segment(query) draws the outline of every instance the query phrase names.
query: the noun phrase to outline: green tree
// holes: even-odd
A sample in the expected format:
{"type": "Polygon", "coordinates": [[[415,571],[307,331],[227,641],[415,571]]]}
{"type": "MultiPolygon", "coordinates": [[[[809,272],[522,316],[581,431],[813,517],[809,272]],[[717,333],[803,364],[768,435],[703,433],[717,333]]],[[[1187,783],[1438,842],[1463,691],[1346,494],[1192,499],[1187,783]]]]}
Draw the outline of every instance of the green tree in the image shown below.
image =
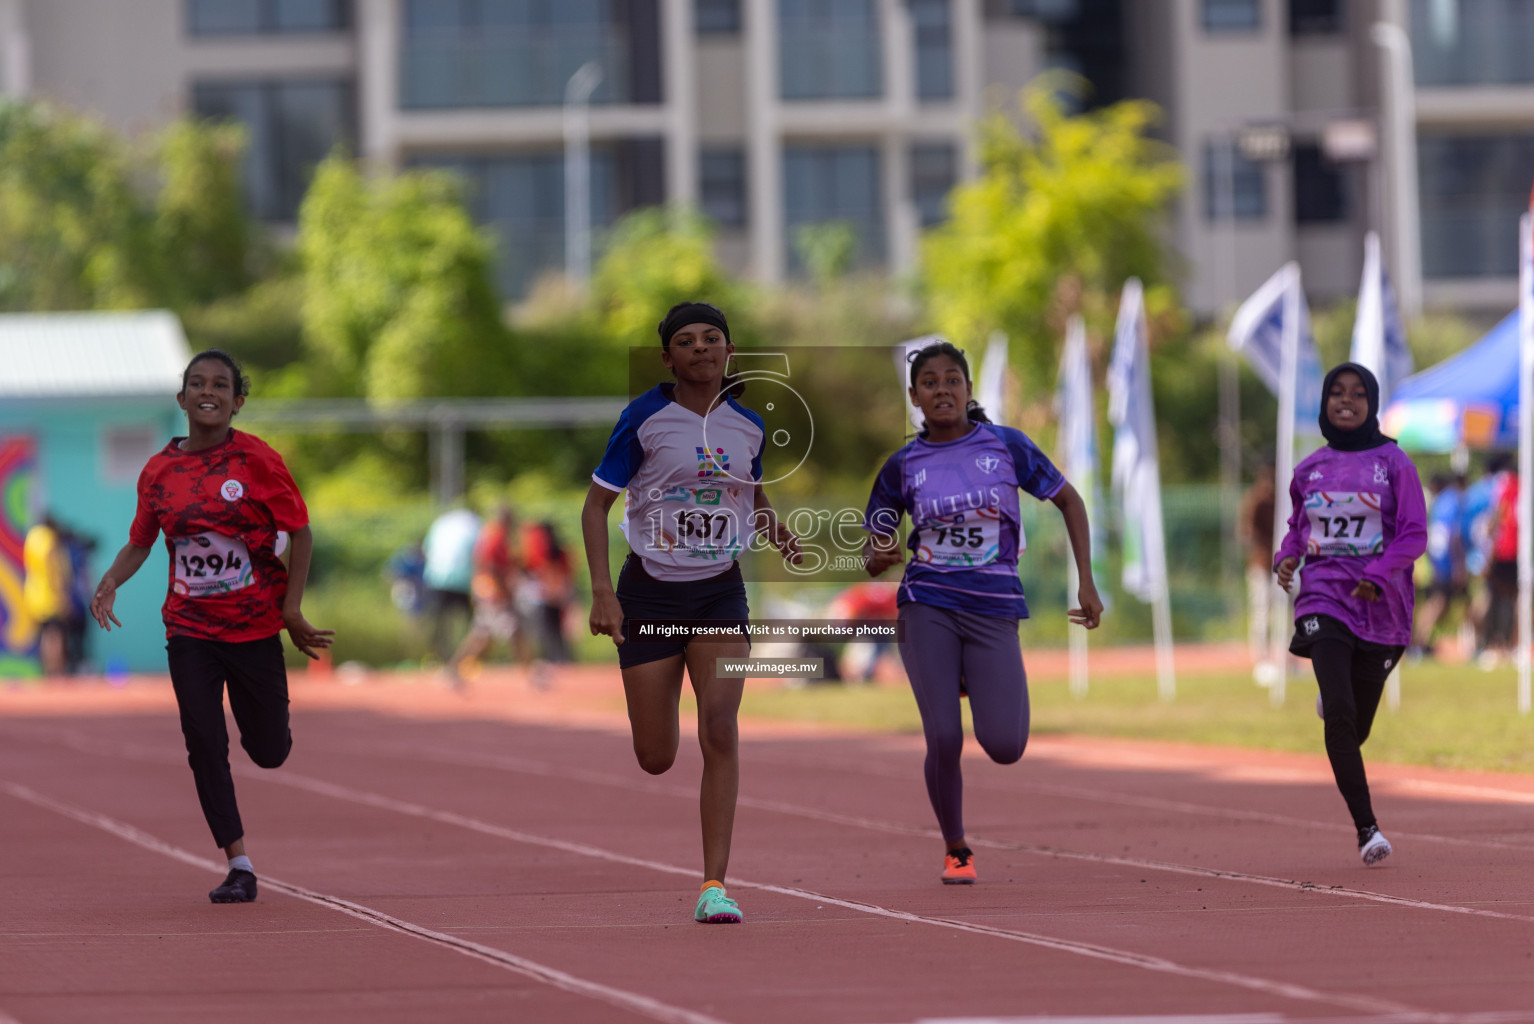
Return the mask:
{"type": "Polygon", "coordinates": [[[387,399],[520,393],[510,332],[504,322],[491,277],[492,244],[474,225],[463,206],[460,185],[441,172],[416,172],[374,179],[365,178],[351,161],[334,155],[320,165],[299,213],[298,255],[304,278],[303,325],[315,393],[387,399]]]}
{"type": "Polygon", "coordinates": [[[1166,205],[1182,183],[1182,169],[1168,149],[1147,135],[1158,114],[1152,103],[1127,101],[1082,114],[1069,114],[1060,96],[1063,89],[1081,89],[1080,81],[1051,74],[1025,89],[1020,100],[1029,132],[998,111],[981,128],[981,177],[956,188],[950,198],[950,219],[924,239],[922,272],[929,318],[938,329],[961,344],[976,343],[998,328],[1008,334],[1029,394],[1038,397],[1052,388],[1065,314],[1081,311],[1099,338],[1110,334],[1119,291],[1126,277],[1137,276],[1144,282],[1152,316],[1173,303],[1167,285],[1172,261],[1161,232],[1166,205]]]}
{"type": "Polygon", "coordinates": [[[238,130],[179,123],[141,145],[131,144],[96,121],[37,103],[0,102],[0,308],[12,310],[55,310],[166,307],[179,311],[232,294],[250,284],[253,236],[238,189],[237,167],[243,140],[238,130]]]}

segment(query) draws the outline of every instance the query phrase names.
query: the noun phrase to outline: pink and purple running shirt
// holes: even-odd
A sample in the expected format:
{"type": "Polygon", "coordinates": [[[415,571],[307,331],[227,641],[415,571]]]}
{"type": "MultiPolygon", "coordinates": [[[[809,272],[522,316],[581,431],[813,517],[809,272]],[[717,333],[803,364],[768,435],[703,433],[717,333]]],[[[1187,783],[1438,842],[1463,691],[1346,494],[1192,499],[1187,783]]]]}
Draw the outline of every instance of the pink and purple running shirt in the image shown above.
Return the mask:
{"type": "Polygon", "coordinates": [[[1018,569],[1018,556],[1025,547],[1020,518],[1018,487],[1042,501],[1051,498],[1065,485],[1065,478],[1032,441],[1018,429],[979,422],[965,437],[939,444],[918,437],[890,457],[877,476],[865,512],[864,529],[884,537],[896,533],[902,514],[909,514],[913,525],[907,546],[911,554],[898,594],[899,603],[913,602],[1000,619],[1029,617],[1018,569]]]}
{"type": "Polygon", "coordinates": [[[1361,639],[1390,646],[1410,644],[1414,602],[1412,566],[1427,544],[1427,509],[1416,466],[1394,442],[1350,453],[1325,446],[1299,462],[1290,484],[1292,507],[1287,533],[1274,560],[1274,569],[1286,557],[1303,559],[1295,619],[1317,612],[1335,618],[1361,639]],[[1360,580],[1369,580],[1381,591],[1378,602],[1349,596],[1360,580]]]}

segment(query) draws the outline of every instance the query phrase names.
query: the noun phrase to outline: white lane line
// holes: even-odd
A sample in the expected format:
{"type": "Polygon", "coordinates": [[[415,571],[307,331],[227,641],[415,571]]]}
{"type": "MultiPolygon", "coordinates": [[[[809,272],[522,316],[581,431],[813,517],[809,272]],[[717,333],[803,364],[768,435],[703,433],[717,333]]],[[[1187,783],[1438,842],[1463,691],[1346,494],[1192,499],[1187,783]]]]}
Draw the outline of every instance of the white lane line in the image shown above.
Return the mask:
{"type": "MultiPolygon", "coordinates": [[[[1246,810],[1116,792],[1090,787],[1023,781],[1014,786],[998,785],[986,779],[966,783],[966,788],[984,789],[1014,796],[1031,792],[1151,810],[1351,834],[1355,831],[1352,826],[1267,812],[1246,810]]],[[[809,759],[768,754],[756,756],[753,763],[769,763],[824,773],[830,770],[896,780],[908,780],[911,774],[868,764],[829,764],[809,759]]],[[[1403,831],[1391,827],[1390,835],[1439,844],[1514,851],[1525,853],[1534,852],[1534,845],[1403,831]]]]}
{"type": "Polygon", "coordinates": [[[19,1020],[7,1014],[3,1011],[0,1011],[0,1024],[22,1024],[19,1020]]]}
{"type": "MultiPolygon", "coordinates": [[[[1120,856],[1095,854],[1041,845],[992,840],[972,835],[967,838],[974,847],[1119,866],[1246,883],[1282,889],[1376,902],[1415,909],[1530,923],[1534,923],[1534,916],[1515,914],[1458,905],[1429,902],[1347,887],[1336,887],[1252,873],[1120,856]]],[[[600,784],[639,792],[693,799],[697,794],[682,787],[648,784],[584,769],[565,770],[546,762],[538,762],[510,755],[464,754],[427,748],[410,755],[438,762],[600,784]]],[[[938,830],[812,808],[781,801],[742,796],[737,799],[740,806],[846,826],[923,839],[941,839],[938,830]]]]}
{"type": "MultiPolygon", "coordinates": [[[[1297,985],[1224,970],[1187,966],[1164,958],[1022,931],[991,927],[955,919],[928,917],[808,890],[736,878],[731,886],[760,890],[879,917],[943,928],[1021,943],[1175,976],[1227,985],[1294,1000],[1334,1005],[1369,1012],[1417,1012],[1408,1006],[1370,997],[1329,993],[1297,985]]],[[[249,773],[249,777],[343,801],[460,827],[477,833],[580,856],[647,869],[656,872],[695,878],[697,870],[623,854],[590,845],[546,837],[490,823],[474,818],[285,771],[259,774],[249,773]]]]}
{"type": "MultiPolygon", "coordinates": [[[[719,1019],[664,1003],[646,996],[583,979],[548,966],[450,934],[438,932],[354,902],[262,875],[260,884],[331,910],[335,910],[387,930],[430,942],[466,956],[524,976],[570,993],[590,998],[670,1024],[724,1024],[719,1019]]],[[[0,784],[9,795],[175,860],[221,875],[226,866],[165,842],[126,823],[53,798],[11,781],[0,784]]]]}
{"type": "Polygon", "coordinates": [[[1316,1017],[1295,1018],[1274,1014],[1152,1015],[1136,1016],[1049,1016],[922,1018],[912,1024],[1526,1024],[1534,1021],[1534,1011],[1492,1011],[1463,1013],[1414,1012],[1362,1017],[1316,1017]]]}
{"type": "MultiPolygon", "coordinates": [[[[1252,873],[1113,855],[1102,855],[1047,846],[994,840],[972,835],[967,837],[973,847],[1080,861],[1237,882],[1404,907],[1411,909],[1534,924],[1534,916],[1418,900],[1343,886],[1333,886],[1252,873]]],[[[568,768],[510,755],[463,753],[431,747],[394,747],[391,752],[404,752],[401,756],[444,763],[592,783],[634,792],[695,800],[696,794],[684,787],[630,779],[586,769],[568,768]]],[[[739,796],[739,806],[834,824],[927,840],[942,838],[934,829],[828,811],[768,799],[739,796]]],[[[101,756],[107,747],[114,747],[118,756],[166,764],[180,761],[155,748],[142,745],[92,743],[86,736],[61,734],[59,742],[68,747],[101,756]]],[[[236,775],[262,781],[284,783],[284,778],[236,764],[232,769],[236,775]]],[[[391,750],[360,746],[355,751],[372,756],[387,756],[391,750]]],[[[635,862],[636,866],[650,866],[648,862],[635,862]]]]}

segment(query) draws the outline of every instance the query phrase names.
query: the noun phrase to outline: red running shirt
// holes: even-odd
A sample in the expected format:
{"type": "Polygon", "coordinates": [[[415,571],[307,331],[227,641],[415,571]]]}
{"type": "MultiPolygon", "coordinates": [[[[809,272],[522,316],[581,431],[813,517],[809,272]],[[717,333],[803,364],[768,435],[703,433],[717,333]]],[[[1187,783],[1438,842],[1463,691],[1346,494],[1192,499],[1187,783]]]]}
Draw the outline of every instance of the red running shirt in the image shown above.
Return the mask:
{"type": "Polygon", "coordinates": [[[129,534],[132,544],[148,548],[163,531],[171,563],[163,616],[168,636],[189,636],[228,642],[259,641],[282,630],[281,610],[287,587],[287,573],[275,550],[278,531],[295,531],[308,525],[307,508],[280,455],[258,437],[232,429],[227,441],[196,453],[181,450],[177,438],[150,459],[139,477],[137,511],[129,534]]]}

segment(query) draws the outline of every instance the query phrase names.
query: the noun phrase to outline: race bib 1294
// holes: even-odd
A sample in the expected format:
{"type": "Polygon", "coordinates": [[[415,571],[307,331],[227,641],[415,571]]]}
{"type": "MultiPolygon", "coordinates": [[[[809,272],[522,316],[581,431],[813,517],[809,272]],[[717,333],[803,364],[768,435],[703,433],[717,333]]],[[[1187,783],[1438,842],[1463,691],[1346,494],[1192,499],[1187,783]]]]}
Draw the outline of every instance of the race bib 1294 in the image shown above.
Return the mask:
{"type": "Polygon", "coordinates": [[[189,536],[172,538],[172,588],[175,593],[195,598],[227,593],[244,588],[254,581],[248,548],[243,541],[212,531],[189,536]]]}
{"type": "Polygon", "coordinates": [[[1310,527],[1307,554],[1314,556],[1360,556],[1377,555],[1383,551],[1384,541],[1380,494],[1371,492],[1315,492],[1305,498],[1305,507],[1310,527]]]}

